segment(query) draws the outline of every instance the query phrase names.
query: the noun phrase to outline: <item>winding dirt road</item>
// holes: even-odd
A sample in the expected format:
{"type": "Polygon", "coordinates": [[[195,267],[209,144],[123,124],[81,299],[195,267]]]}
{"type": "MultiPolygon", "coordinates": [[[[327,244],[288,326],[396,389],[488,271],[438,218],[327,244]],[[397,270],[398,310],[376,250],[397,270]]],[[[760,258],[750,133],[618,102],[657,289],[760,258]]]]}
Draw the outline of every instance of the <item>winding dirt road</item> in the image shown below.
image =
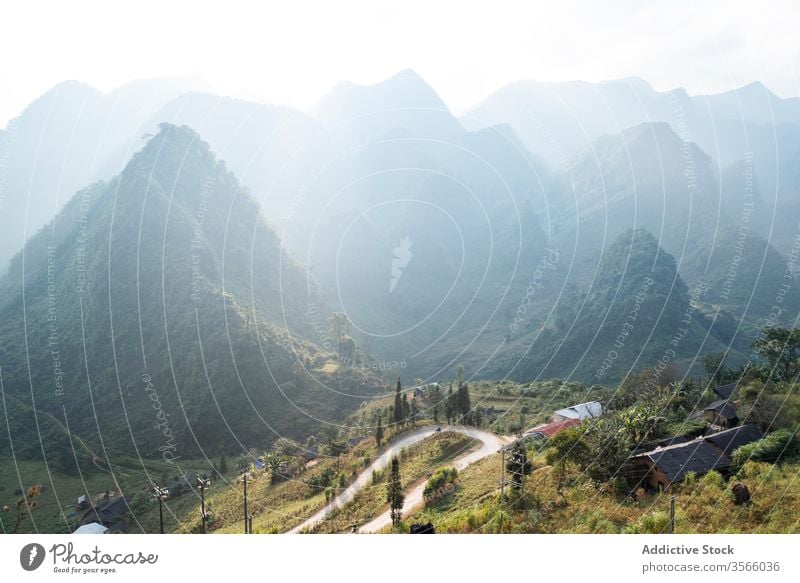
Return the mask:
{"type": "MultiPolygon", "coordinates": [[[[304,531],[323,521],[335,508],[340,508],[352,500],[359,491],[372,483],[372,475],[374,471],[381,470],[389,465],[392,457],[399,454],[402,449],[435,435],[437,426],[427,426],[412,430],[390,443],[381,455],[368,468],[361,472],[352,484],[322,509],[298,526],[287,532],[294,534],[304,531]]],[[[458,458],[450,465],[460,471],[475,462],[497,452],[505,445],[511,442],[514,438],[497,435],[488,431],[466,426],[441,425],[441,432],[454,432],[481,441],[481,447],[458,458]]],[[[403,512],[404,516],[423,503],[424,481],[406,492],[403,512]]],[[[392,523],[388,510],[360,528],[357,532],[375,532],[392,523]]]]}

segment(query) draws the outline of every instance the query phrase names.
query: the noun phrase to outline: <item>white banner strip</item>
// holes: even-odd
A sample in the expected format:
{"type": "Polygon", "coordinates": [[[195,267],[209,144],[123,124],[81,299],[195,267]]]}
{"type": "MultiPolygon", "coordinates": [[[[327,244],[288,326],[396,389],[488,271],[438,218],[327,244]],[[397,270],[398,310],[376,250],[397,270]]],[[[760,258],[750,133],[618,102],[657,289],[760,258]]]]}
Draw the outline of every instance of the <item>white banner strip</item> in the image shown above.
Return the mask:
{"type": "Polygon", "coordinates": [[[9,535],[0,537],[0,562],[4,581],[38,581],[76,579],[80,575],[121,582],[164,581],[229,581],[233,577],[286,576],[287,580],[369,582],[391,580],[451,581],[461,577],[468,581],[496,581],[511,577],[522,581],[550,576],[574,582],[579,577],[616,581],[665,580],[679,575],[682,581],[800,581],[798,549],[800,535],[602,535],[436,535],[432,537],[377,535],[92,535],[78,536],[48,535],[9,535]]]}

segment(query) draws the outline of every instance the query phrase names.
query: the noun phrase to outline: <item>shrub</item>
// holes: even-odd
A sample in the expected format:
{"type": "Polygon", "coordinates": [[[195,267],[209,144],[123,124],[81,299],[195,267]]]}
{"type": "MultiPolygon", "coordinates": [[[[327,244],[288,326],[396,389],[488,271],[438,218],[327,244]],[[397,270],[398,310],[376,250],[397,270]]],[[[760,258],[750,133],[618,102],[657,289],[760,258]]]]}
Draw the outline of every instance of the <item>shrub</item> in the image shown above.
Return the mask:
{"type": "Polygon", "coordinates": [[[692,488],[696,485],[697,481],[697,473],[693,471],[687,471],[682,482],[684,486],[688,488],[692,488]]]}
{"type": "Polygon", "coordinates": [[[454,491],[454,485],[459,472],[454,468],[442,468],[433,474],[426,484],[423,493],[426,503],[433,503],[446,497],[454,491]]]}
{"type": "Polygon", "coordinates": [[[762,479],[768,473],[772,471],[773,466],[762,462],[750,461],[745,461],[738,472],[739,477],[747,479],[762,479]]]}
{"type": "Polygon", "coordinates": [[[664,511],[655,511],[641,516],[638,521],[629,527],[625,532],[640,534],[658,534],[667,533],[669,526],[669,514],[664,511]]]}
{"type": "Polygon", "coordinates": [[[800,441],[795,434],[785,429],[780,429],[757,441],[737,448],[733,453],[732,459],[734,468],[741,468],[748,460],[756,461],[775,462],[781,459],[789,459],[797,456],[800,451],[800,441]]]}
{"type": "Polygon", "coordinates": [[[725,480],[719,472],[712,470],[703,476],[701,480],[702,485],[706,488],[714,488],[722,491],[725,487],[725,480]]]}
{"type": "Polygon", "coordinates": [[[596,534],[611,534],[619,532],[619,528],[600,510],[596,510],[588,513],[581,521],[585,526],[586,532],[596,534]]]}

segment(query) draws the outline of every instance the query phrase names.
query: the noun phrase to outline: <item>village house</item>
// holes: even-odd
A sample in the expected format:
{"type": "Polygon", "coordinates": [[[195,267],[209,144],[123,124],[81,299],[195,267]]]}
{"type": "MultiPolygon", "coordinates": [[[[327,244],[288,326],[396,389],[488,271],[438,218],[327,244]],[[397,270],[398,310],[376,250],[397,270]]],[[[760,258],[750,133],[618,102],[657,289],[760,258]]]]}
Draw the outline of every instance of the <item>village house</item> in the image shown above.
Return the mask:
{"type": "Polygon", "coordinates": [[[642,453],[649,452],[656,449],[685,443],[693,439],[685,436],[678,435],[663,440],[651,441],[634,445],[633,450],[633,455],[637,455],[642,453]]]}
{"type": "Polygon", "coordinates": [[[129,500],[124,496],[111,496],[102,500],[83,514],[80,520],[80,525],[87,525],[93,523],[98,523],[106,527],[110,530],[123,531],[126,529],[127,525],[125,518],[129,510],[129,500]]]}
{"type": "Polygon", "coordinates": [[[734,382],[723,385],[717,386],[712,389],[714,393],[718,395],[720,399],[725,400],[730,400],[733,396],[738,386],[738,382],[734,382]]]}
{"type": "Polygon", "coordinates": [[[169,492],[169,495],[173,497],[178,496],[186,492],[191,491],[197,482],[197,472],[192,471],[188,471],[181,476],[175,478],[167,483],[165,486],[169,492]]]}
{"type": "Polygon", "coordinates": [[[697,438],[687,442],[670,445],[632,456],[629,461],[629,477],[639,486],[644,486],[653,489],[666,489],[673,483],[683,480],[688,472],[693,472],[699,476],[715,470],[725,473],[732,463],[730,457],[736,448],[759,439],[764,436],[756,424],[748,424],[697,438]]]}
{"type": "Polygon", "coordinates": [[[565,421],[569,419],[577,420],[581,421],[585,419],[596,418],[602,414],[602,407],[600,403],[596,401],[590,401],[555,411],[550,421],[557,422],[565,421]]]}
{"type": "Polygon", "coordinates": [[[722,399],[713,402],[703,409],[703,418],[710,423],[724,428],[728,428],[736,426],[738,422],[736,407],[727,400],[722,399]]]}
{"type": "Polygon", "coordinates": [[[762,438],[763,434],[757,424],[750,423],[736,428],[707,435],[703,438],[708,442],[715,446],[722,454],[730,457],[735,449],[747,444],[758,440],[762,438]]]}
{"type": "Polygon", "coordinates": [[[88,495],[84,494],[79,497],[76,504],[76,511],[80,512],[89,508],[92,504],[92,500],[88,495]]]}
{"type": "Polygon", "coordinates": [[[523,434],[522,439],[526,439],[549,438],[566,429],[580,425],[580,419],[566,419],[566,420],[547,423],[536,426],[528,430],[523,434]]]}
{"type": "Polygon", "coordinates": [[[440,384],[435,382],[426,384],[415,386],[411,392],[410,397],[413,400],[422,399],[430,396],[434,394],[436,390],[442,391],[440,384]]]}
{"type": "Polygon", "coordinates": [[[72,534],[104,534],[109,531],[108,527],[102,525],[96,522],[92,522],[90,523],[84,524],[78,527],[72,534]]]}

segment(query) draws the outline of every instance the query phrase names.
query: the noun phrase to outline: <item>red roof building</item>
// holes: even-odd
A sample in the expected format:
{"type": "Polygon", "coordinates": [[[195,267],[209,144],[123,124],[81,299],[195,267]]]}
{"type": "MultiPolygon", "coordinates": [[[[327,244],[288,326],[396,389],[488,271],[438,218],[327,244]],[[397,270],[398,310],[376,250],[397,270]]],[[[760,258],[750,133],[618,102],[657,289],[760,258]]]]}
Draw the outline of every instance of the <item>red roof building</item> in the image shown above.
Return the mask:
{"type": "Polygon", "coordinates": [[[529,430],[525,433],[524,437],[534,437],[541,436],[549,438],[562,431],[571,427],[580,425],[580,419],[565,419],[567,420],[553,422],[539,425],[529,430]]]}

